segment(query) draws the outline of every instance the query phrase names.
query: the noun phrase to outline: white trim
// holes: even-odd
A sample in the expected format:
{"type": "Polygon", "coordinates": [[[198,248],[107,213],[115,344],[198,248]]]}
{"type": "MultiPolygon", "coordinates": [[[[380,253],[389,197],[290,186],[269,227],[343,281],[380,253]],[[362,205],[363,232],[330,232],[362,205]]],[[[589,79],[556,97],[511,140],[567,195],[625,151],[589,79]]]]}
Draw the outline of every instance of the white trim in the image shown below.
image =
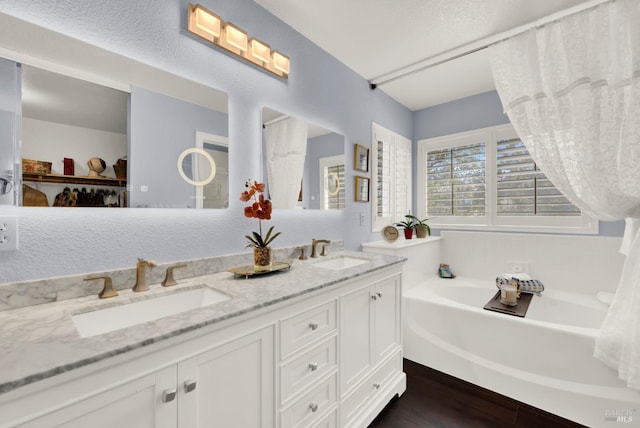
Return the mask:
{"type": "MultiPolygon", "coordinates": [[[[195,148],[197,149],[204,150],[204,144],[208,143],[220,146],[228,147],[229,146],[227,137],[222,136],[201,131],[195,131],[195,148]]],[[[195,187],[195,193],[196,209],[202,209],[204,206],[204,186],[200,185],[195,187]]],[[[204,152],[209,158],[211,157],[208,153],[204,152]]],[[[211,160],[215,166],[213,159],[211,160]]]]}
{"type": "MultiPolygon", "coordinates": [[[[412,204],[412,142],[407,138],[381,126],[372,121],[370,153],[371,165],[370,196],[370,201],[372,217],[372,232],[380,231],[384,227],[398,221],[402,220],[406,214],[411,212],[412,204]],[[377,145],[378,141],[388,142],[392,148],[401,150],[407,153],[409,158],[407,164],[405,181],[407,184],[405,191],[406,206],[403,208],[403,212],[399,213],[395,216],[378,217],[377,212],[377,207],[378,197],[376,188],[377,182],[377,145]]],[[[389,188],[392,193],[395,187],[395,183],[391,183],[389,188]]],[[[392,200],[391,205],[395,207],[395,201],[392,200]]],[[[395,194],[390,195],[393,198],[395,194]]]]}
{"type": "Polygon", "coordinates": [[[517,134],[511,124],[506,124],[427,139],[419,140],[417,144],[418,161],[417,166],[417,215],[421,218],[427,217],[426,212],[426,168],[423,161],[428,150],[436,150],[485,141],[485,161],[486,207],[485,216],[461,216],[431,217],[429,223],[432,228],[443,229],[524,232],[550,233],[599,234],[599,222],[583,212],[580,216],[497,216],[496,209],[497,198],[496,157],[496,142],[501,139],[518,138],[517,134]]]}

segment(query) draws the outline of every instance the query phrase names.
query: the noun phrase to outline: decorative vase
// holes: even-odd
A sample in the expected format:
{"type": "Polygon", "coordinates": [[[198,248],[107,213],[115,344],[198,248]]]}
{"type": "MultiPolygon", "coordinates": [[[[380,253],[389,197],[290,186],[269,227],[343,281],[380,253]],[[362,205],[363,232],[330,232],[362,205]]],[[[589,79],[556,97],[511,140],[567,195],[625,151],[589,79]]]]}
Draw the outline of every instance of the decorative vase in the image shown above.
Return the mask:
{"type": "Polygon", "coordinates": [[[413,235],[413,229],[411,228],[406,228],[405,227],[404,232],[405,239],[412,239],[413,235]]]}
{"type": "Polygon", "coordinates": [[[271,247],[254,247],[254,270],[259,271],[269,270],[272,265],[272,251],[271,247]]]}
{"type": "Polygon", "coordinates": [[[426,238],[428,229],[426,225],[415,225],[416,233],[417,238],[426,238]]]}

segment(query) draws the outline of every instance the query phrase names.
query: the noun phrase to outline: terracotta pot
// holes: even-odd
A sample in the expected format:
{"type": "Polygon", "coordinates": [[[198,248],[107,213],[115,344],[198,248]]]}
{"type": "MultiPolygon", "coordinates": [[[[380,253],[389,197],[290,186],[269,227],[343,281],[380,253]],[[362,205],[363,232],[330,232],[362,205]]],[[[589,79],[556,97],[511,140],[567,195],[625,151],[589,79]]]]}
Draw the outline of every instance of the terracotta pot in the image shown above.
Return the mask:
{"type": "Polygon", "coordinates": [[[269,270],[272,265],[272,251],[271,247],[255,247],[254,250],[254,268],[256,271],[269,270]]]}
{"type": "Polygon", "coordinates": [[[417,238],[426,238],[427,234],[428,234],[428,230],[426,225],[415,225],[416,233],[417,238]]]}
{"type": "Polygon", "coordinates": [[[404,232],[405,239],[412,239],[413,235],[413,229],[406,229],[405,227],[404,232]]]}

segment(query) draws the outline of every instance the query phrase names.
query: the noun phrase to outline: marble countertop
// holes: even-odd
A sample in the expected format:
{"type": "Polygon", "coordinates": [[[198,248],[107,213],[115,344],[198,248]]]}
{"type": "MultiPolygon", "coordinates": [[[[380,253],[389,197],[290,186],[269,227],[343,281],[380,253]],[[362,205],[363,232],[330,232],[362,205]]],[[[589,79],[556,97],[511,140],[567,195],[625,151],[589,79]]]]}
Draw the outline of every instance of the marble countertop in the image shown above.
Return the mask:
{"type": "Polygon", "coordinates": [[[90,296],[31,306],[0,312],[0,393],[5,393],[25,385],[135,349],[190,331],[294,298],[327,287],[338,286],[345,281],[403,262],[401,257],[346,251],[315,259],[302,261],[294,260],[289,271],[258,276],[247,279],[237,278],[231,272],[222,272],[180,280],[180,284],[172,287],[163,287],[159,284],[150,284],[151,291],[137,293],[127,290],[121,291],[118,297],[107,299],[90,296]],[[229,300],[96,336],[83,338],[77,332],[72,315],[203,286],[230,295],[229,300]],[[367,259],[366,263],[340,270],[324,269],[314,264],[343,256],[367,259]]]}

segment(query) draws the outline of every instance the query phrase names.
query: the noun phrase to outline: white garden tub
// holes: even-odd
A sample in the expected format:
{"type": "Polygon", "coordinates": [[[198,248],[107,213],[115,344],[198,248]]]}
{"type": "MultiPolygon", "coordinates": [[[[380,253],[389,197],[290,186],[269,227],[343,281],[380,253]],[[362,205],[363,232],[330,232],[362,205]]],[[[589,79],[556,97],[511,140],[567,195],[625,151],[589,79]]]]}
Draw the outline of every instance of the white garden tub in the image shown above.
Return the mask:
{"type": "Polygon", "coordinates": [[[593,357],[595,336],[606,315],[607,307],[591,295],[550,290],[546,290],[542,297],[534,296],[525,318],[488,311],[482,308],[497,291],[493,280],[442,279],[435,277],[404,292],[404,335],[405,357],[411,360],[585,425],[592,427],[613,427],[624,418],[625,426],[640,426],[640,393],[626,388],[614,372],[593,357]]]}

